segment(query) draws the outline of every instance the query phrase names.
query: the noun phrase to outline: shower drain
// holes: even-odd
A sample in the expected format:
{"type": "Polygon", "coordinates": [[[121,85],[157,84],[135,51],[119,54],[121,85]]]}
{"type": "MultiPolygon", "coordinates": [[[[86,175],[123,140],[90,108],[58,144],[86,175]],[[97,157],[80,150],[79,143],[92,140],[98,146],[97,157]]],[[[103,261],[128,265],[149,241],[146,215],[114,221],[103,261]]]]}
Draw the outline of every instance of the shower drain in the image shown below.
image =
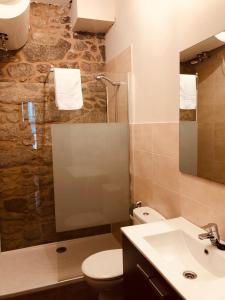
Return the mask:
{"type": "Polygon", "coordinates": [[[60,254],[66,252],[67,250],[67,248],[65,247],[58,247],[56,250],[56,252],[60,254]]]}
{"type": "Polygon", "coordinates": [[[197,274],[195,272],[189,271],[185,271],[184,270],[183,275],[186,279],[196,279],[197,278],[197,274]]]}

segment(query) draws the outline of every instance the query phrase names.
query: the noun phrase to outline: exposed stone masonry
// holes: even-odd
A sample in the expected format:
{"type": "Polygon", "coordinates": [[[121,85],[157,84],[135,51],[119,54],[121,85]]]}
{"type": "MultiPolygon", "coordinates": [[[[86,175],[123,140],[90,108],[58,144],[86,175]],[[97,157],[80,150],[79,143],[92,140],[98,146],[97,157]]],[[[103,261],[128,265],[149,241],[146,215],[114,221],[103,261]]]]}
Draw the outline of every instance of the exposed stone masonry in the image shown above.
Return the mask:
{"type": "Polygon", "coordinates": [[[52,151],[51,130],[51,124],[58,123],[106,122],[106,92],[104,86],[95,80],[95,73],[103,71],[105,58],[104,36],[100,34],[76,33],[71,30],[69,14],[69,7],[60,8],[49,5],[31,3],[31,27],[29,39],[26,45],[20,51],[0,52],[0,189],[1,229],[2,251],[9,250],[50,242],[56,240],[55,224],[52,151]],[[82,77],[82,85],[84,101],[84,105],[82,109],[75,111],[60,111],[55,107],[54,86],[51,73],[46,84],[43,84],[52,64],[56,67],[81,68],[82,77]]]}

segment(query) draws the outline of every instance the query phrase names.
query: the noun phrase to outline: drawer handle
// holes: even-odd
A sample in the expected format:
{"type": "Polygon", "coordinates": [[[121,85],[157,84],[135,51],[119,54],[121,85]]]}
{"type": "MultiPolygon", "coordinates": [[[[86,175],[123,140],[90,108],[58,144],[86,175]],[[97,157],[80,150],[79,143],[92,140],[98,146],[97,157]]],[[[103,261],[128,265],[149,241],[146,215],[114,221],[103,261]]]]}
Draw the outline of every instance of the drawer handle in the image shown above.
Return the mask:
{"type": "Polygon", "coordinates": [[[146,271],[138,264],[137,265],[136,264],[137,268],[144,277],[148,280],[150,278],[146,271]]]}
{"type": "Polygon", "coordinates": [[[168,294],[167,293],[165,294],[163,293],[152,279],[142,267],[138,264],[136,266],[138,270],[147,280],[149,284],[156,292],[160,298],[165,299],[165,298],[168,294]]]}

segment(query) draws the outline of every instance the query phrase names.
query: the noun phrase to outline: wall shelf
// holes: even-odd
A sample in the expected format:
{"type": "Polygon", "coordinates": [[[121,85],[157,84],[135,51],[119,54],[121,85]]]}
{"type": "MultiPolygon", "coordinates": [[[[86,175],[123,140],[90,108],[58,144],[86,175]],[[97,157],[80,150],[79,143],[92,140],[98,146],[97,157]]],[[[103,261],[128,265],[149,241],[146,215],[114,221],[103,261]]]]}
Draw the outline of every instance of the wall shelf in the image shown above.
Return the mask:
{"type": "Polygon", "coordinates": [[[75,0],[72,5],[71,14],[72,25],[74,31],[79,31],[99,33],[106,33],[115,22],[115,13],[114,0],[75,0]]]}

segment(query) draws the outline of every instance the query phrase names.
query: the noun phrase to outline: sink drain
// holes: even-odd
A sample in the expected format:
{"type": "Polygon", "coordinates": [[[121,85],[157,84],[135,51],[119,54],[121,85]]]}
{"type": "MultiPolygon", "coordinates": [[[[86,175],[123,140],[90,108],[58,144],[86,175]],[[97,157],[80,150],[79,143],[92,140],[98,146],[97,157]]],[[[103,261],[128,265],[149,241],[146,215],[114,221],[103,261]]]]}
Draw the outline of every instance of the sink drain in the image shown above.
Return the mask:
{"type": "Polygon", "coordinates": [[[197,278],[197,274],[195,272],[189,271],[185,271],[184,273],[183,271],[183,276],[187,279],[196,279],[197,278]]]}

